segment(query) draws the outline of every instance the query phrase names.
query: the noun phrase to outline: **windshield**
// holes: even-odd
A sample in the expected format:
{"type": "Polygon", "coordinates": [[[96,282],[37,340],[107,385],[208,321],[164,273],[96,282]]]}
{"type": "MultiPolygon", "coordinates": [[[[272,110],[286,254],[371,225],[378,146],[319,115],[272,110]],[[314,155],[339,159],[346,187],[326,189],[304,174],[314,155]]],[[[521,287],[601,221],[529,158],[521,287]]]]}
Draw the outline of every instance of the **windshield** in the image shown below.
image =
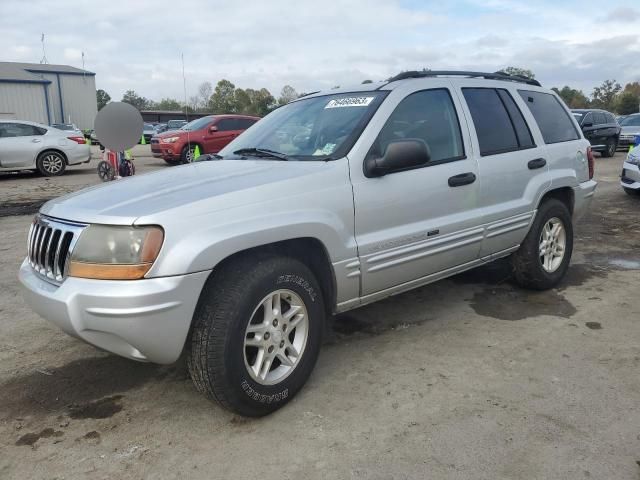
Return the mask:
{"type": "Polygon", "coordinates": [[[192,121],[182,126],[181,129],[190,131],[199,130],[207,126],[213,119],[210,117],[204,117],[192,121]]]}
{"type": "Polygon", "coordinates": [[[73,125],[67,124],[52,124],[52,127],[62,130],[73,130],[75,129],[73,125]]]}
{"type": "Polygon", "coordinates": [[[618,123],[622,126],[640,126],[640,115],[633,115],[635,116],[630,116],[623,119],[618,123]]]}
{"type": "Polygon", "coordinates": [[[366,125],[387,92],[375,91],[361,92],[314,97],[293,102],[277,109],[258,122],[221,151],[220,155],[227,159],[244,158],[241,153],[233,154],[242,150],[260,149],[279,153],[298,160],[324,160],[344,156],[366,125]]]}

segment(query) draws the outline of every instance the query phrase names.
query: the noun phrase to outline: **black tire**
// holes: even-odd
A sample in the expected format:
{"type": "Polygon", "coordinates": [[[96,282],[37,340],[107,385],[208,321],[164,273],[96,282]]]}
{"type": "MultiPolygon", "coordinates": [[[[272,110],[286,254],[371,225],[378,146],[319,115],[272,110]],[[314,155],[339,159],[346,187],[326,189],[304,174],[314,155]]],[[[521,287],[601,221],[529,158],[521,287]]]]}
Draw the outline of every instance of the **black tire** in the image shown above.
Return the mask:
{"type": "Polygon", "coordinates": [[[573,229],[571,215],[566,205],[557,199],[548,199],[540,205],[535,219],[528,234],[518,250],[511,258],[516,283],[522,287],[538,290],[545,290],[555,287],[565,275],[569,266],[573,245],[573,229]],[[566,237],[564,255],[560,264],[554,272],[544,270],[540,255],[540,241],[543,228],[553,218],[559,219],[564,227],[566,237]]]}
{"type": "Polygon", "coordinates": [[[195,151],[196,145],[197,144],[190,144],[184,146],[181,152],[180,158],[180,162],[181,164],[185,164],[193,162],[193,156],[195,151]]]}
{"type": "Polygon", "coordinates": [[[178,165],[183,161],[180,159],[169,159],[165,158],[164,161],[168,164],[173,166],[178,165]]]}
{"type": "Polygon", "coordinates": [[[607,140],[607,141],[605,150],[601,152],[601,156],[605,158],[609,158],[614,156],[616,152],[617,148],[617,141],[615,138],[611,138],[607,140]]]}
{"type": "Polygon", "coordinates": [[[40,174],[47,177],[63,175],[67,165],[66,158],[61,153],[54,151],[45,151],[39,155],[36,161],[36,166],[40,174]]]}
{"type": "Polygon", "coordinates": [[[99,162],[97,168],[97,172],[99,177],[103,182],[112,181],[115,177],[115,171],[112,165],[108,162],[103,160],[99,162]]]}
{"type": "MultiPolygon", "coordinates": [[[[296,259],[268,254],[255,254],[245,256],[221,266],[208,280],[201,294],[194,316],[192,329],[187,345],[187,365],[192,379],[197,389],[226,408],[242,416],[257,417],[271,413],[289,402],[303,386],[312,372],[318,356],[324,327],[325,312],[321,290],[312,272],[303,264],[296,259]],[[246,330],[256,306],[270,293],[282,289],[292,291],[303,300],[308,316],[306,343],[297,363],[287,376],[277,383],[270,385],[259,383],[253,379],[245,363],[245,342],[246,330]]],[[[277,368],[274,360],[272,368],[277,368]]]]}
{"type": "Polygon", "coordinates": [[[630,189],[632,188],[623,187],[624,190],[627,195],[634,197],[639,197],[640,195],[640,189],[630,189]]]}

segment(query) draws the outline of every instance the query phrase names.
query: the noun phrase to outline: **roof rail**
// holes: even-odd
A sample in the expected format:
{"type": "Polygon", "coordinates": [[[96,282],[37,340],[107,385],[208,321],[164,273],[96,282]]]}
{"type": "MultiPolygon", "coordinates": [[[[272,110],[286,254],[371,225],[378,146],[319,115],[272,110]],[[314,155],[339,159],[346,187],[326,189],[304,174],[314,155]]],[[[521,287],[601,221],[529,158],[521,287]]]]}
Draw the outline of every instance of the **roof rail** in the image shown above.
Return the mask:
{"type": "Polygon", "coordinates": [[[462,71],[406,71],[408,72],[403,72],[389,79],[389,82],[412,78],[434,77],[441,76],[462,76],[476,78],[478,77],[487,79],[511,81],[523,83],[536,86],[542,86],[537,80],[528,78],[520,75],[511,75],[501,72],[488,73],[484,72],[462,71]]]}

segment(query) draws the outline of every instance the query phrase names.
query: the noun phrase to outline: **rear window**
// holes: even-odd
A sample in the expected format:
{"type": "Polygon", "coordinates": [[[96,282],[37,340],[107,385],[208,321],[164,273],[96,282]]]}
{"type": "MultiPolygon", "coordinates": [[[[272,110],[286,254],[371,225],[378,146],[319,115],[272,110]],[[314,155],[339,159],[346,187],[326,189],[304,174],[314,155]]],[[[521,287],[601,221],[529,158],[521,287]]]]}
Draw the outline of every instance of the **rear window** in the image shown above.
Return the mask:
{"type": "Polygon", "coordinates": [[[463,93],[472,117],[479,143],[481,156],[485,156],[509,152],[534,146],[531,134],[522,114],[508,92],[502,89],[480,88],[462,88],[463,93]]]}
{"type": "Polygon", "coordinates": [[[569,115],[556,98],[550,94],[525,90],[518,90],[518,91],[538,124],[544,140],[546,144],[550,144],[570,141],[579,139],[580,137],[569,115]]]}

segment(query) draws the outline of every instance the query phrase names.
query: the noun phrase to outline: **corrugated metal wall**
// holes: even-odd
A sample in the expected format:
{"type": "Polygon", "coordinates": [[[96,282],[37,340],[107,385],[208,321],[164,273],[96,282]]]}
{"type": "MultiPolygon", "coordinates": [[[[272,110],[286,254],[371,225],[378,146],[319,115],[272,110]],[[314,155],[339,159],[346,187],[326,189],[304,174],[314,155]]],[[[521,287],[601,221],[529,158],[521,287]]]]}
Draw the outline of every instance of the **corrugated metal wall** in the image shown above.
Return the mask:
{"type": "Polygon", "coordinates": [[[97,113],[97,106],[95,80],[95,76],[71,75],[59,74],[61,88],[62,92],[65,122],[69,122],[74,123],[81,129],[92,129],[95,117],[97,113]]]}
{"type": "Polygon", "coordinates": [[[0,117],[27,120],[48,124],[43,84],[13,83],[8,83],[2,82],[0,85],[0,117]]]}

